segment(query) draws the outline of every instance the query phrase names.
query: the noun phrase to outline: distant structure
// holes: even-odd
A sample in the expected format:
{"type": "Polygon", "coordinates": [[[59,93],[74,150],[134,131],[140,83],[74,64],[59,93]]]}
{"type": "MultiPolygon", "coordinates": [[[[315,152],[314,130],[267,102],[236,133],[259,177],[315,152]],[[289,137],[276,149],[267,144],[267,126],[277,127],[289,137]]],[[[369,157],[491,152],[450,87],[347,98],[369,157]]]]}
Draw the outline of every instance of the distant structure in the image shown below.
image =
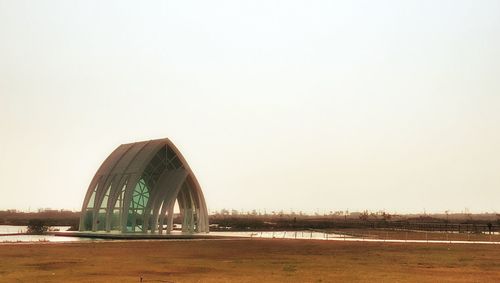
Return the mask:
{"type": "Polygon", "coordinates": [[[207,207],[199,183],[182,155],[169,139],[160,139],[120,145],[112,152],[99,168],[89,186],[83,203],[79,231],[118,231],[122,233],[150,233],[169,234],[173,228],[174,205],[177,200],[182,220],[182,231],[186,233],[209,232],[207,207]]]}

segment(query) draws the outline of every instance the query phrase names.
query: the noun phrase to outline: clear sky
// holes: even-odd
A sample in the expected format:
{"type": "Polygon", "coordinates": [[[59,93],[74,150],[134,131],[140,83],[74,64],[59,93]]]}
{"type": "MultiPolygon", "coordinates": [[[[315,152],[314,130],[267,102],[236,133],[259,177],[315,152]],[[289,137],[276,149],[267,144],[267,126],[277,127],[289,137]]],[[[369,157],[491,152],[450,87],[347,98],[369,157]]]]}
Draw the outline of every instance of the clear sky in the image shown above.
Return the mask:
{"type": "Polygon", "coordinates": [[[210,210],[223,208],[310,211],[384,209],[389,212],[500,211],[500,1],[421,0],[415,1],[122,1],[44,1],[0,0],[0,209],[34,209],[43,207],[79,209],[88,185],[101,162],[121,143],[168,137],[179,147],[200,181],[210,210]]]}

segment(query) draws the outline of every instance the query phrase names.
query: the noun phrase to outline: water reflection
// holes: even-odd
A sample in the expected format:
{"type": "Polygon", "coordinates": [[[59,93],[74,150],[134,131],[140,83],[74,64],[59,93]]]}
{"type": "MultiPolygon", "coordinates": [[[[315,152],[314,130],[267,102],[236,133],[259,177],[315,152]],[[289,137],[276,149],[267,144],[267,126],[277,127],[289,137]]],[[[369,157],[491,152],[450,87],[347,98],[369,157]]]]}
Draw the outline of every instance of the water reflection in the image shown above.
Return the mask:
{"type": "Polygon", "coordinates": [[[102,239],[89,238],[77,237],[55,236],[51,235],[13,235],[11,236],[0,236],[0,243],[7,243],[30,242],[68,242],[89,241],[101,241],[102,239]]]}
{"type": "Polygon", "coordinates": [[[210,235],[217,236],[239,237],[262,238],[272,238],[295,239],[307,239],[324,240],[328,240],[350,238],[350,236],[343,235],[339,234],[328,233],[309,231],[279,231],[245,232],[236,232],[223,231],[219,232],[210,232],[210,235]]]}
{"type": "MultiPolygon", "coordinates": [[[[319,240],[342,241],[382,242],[405,243],[440,243],[495,244],[500,244],[500,242],[490,241],[481,241],[427,240],[410,240],[388,239],[379,239],[358,237],[354,237],[342,234],[338,234],[310,231],[261,231],[263,232],[249,231],[236,232],[228,231],[215,231],[208,234],[216,239],[220,237],[229,237],[252,238],[285,239],[306,239],[319,240]]],[[[72,242],[105,241],[116,241],[118,240],[65,236],[43,235],[5,235],[8,234],[15,234],[26,231],[26,226],[20,226],[0,225],[0,243],[38,242],[72,242]]],[[[54,226],[61,231],[67,230],[70,226],[54,226]]],[[[124,238],[117,241],[136,241],[137,239],[124,238]]],[[[183,234],[177,231],[173,234],[183,234]]],[[[205,240],[208,238],[198,239],[199,240],[205,240]]],[[[191,239],[181,239],[184,240],[193,240],[191,239]]]]}
{"type": "Polygon", "coordinates": [[[210,232],[210,235],[215,236],[241,237],[252,238],[296,239],[305,239],[320,240],[339,241],[362,242],[401,243],[424,243],[469,244],[487,244],[500,245],[500,242],[490,241],[480,241],[458,240],[416,240],[384,239],[370,238],[347,236],[349,235],[319,232],[309,231],[282,231],[250,232],[210,232]]]}
{"type": "MultiPolygon", "coordinates": [[[[0,226],[0,243],[7,243],[30,242],[68,242],[87,241],[91,240],[94,241],[98,241],[102,239],[94,239],[78,237],[55,236],[51,235],[11,235],[16,234],[26,233],[27,229],[27,226],[1,225],[0,226]]],[[[51,231],[64,231],[68,230],[71,226],[50,226],[49,229],[51,231]]]]}
{"type": "MultiPolygon", "coordinates": [[[[27,230],[27,226],[4,225],[0,225],[0,235],[5,234],[17,234],[26,233],[27,230]]],[[[64,231],[68,230],[72,226],[49,226],[49,231],[64,231]]]]}

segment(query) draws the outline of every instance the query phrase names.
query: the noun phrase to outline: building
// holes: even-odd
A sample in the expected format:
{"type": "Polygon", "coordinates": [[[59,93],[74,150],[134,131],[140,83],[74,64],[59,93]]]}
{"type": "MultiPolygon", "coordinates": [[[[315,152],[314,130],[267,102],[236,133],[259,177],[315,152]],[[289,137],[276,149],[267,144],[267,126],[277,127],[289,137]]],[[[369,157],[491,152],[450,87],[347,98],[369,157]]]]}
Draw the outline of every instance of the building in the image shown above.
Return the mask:
{"type": "Polygon", "coordinates": [[[123,233],[148,233],[169,234],[173,228],[174,205],[177,200],[182,220],[182,231],[186,233],[208,232],[209,228],[207,208],[201,188],[192,171],[182,155],[169,139],[160,139],[120,145],[112,152],[99,168],[89,186],[82,207],[79,229],[81,231],[107,232],[116,231],[123,233]]]}

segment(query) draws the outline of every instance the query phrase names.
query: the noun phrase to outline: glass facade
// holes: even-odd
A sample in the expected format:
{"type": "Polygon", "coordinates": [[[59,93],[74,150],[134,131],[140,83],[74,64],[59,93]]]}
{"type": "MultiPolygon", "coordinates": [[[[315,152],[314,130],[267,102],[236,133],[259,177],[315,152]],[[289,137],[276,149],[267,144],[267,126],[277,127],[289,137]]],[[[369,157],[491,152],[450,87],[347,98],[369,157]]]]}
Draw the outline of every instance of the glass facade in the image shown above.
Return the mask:
{"type": "Polygon", "coordinates": [[[130,232],[140,231],[144,231],[143,215],[144,215],[149,198],[150,190],[146,184],[145,179],[140,179],[136,185],[133,192],[131,203],[128,214],[127,219],[127,231],[130,232]]]}
{"type": "Polygon", "coordinates": [[[125,183],[122,187],[120,191],[118,192],[118,196],[113,208],[112,213],[111,211],[110,228],[112,230],[121,230],[122,210],[125,191],[127,185],[127,181],[125,181],[125,183]]]}
{"type": "MultiPolygon", "coordinates": [[[[182,223],[192,226],[195,231],[198,225],[200,207],[204,208],[204,199],[202,207],[198,204],[199,200],[195,191],[200,189],[191,185],[190,179],[182,161],[174,149],[167,145],[157,147],[152,153],[151,149],[155,146],[146,147],[163,140],[158,140],[124,145],[129,149],[136,149],[135,151],[123,149],[114,151],[121,155],[112,159],[115,165],[110,164],[111,168],[101,175],[96,174],[100,180],[92,191],[85,206],[84,206],[80,224],[80,231],[119,231],[132,233],[137,232],[148,232],[161,230],[156,226],[162,223],[170,225],[169,221],[165,221],[166,217],[172,218],[172,210],[166,208],[177,199],[181,212],[186,220],[182,223]],[[163,176],[170,176],[176,180],[180,189],[179,193],[172,198],[167,192],[168,188],[160,187],[169,184],[168,178],[163,176]],[[127,153],[135,155],[126,159],[129,165],[125,164],[118,166],[122,172],[115,172],[115,167],[127,153]],[[140,175],[133,171],[127,171],[129,167],[138,168],[140,175]],[[130,203],[124,203],[126,199],[130,199],[130,203]],[[164,175],[170,171],[175,172],[168,175],[164,175]],[[139,164],[130,165],[137,161],[139,164]],[[135,184],[129,183],[138,180],[135,184]],[[144,165],[140,165],[145,159],[144,165]]],[[[205,229],[208,230],[208,220],[205,220],[205,229]]]]}
{"type": "Polygon", "coordinates": [[[94,189],[88,202],[87,205],[86,209],[84,211],[84,218],[83,223],[85,230],[92,230],[92,224],[95,199],[98,187],[97,184],[95,188],[96,189],[94,189]]]}

